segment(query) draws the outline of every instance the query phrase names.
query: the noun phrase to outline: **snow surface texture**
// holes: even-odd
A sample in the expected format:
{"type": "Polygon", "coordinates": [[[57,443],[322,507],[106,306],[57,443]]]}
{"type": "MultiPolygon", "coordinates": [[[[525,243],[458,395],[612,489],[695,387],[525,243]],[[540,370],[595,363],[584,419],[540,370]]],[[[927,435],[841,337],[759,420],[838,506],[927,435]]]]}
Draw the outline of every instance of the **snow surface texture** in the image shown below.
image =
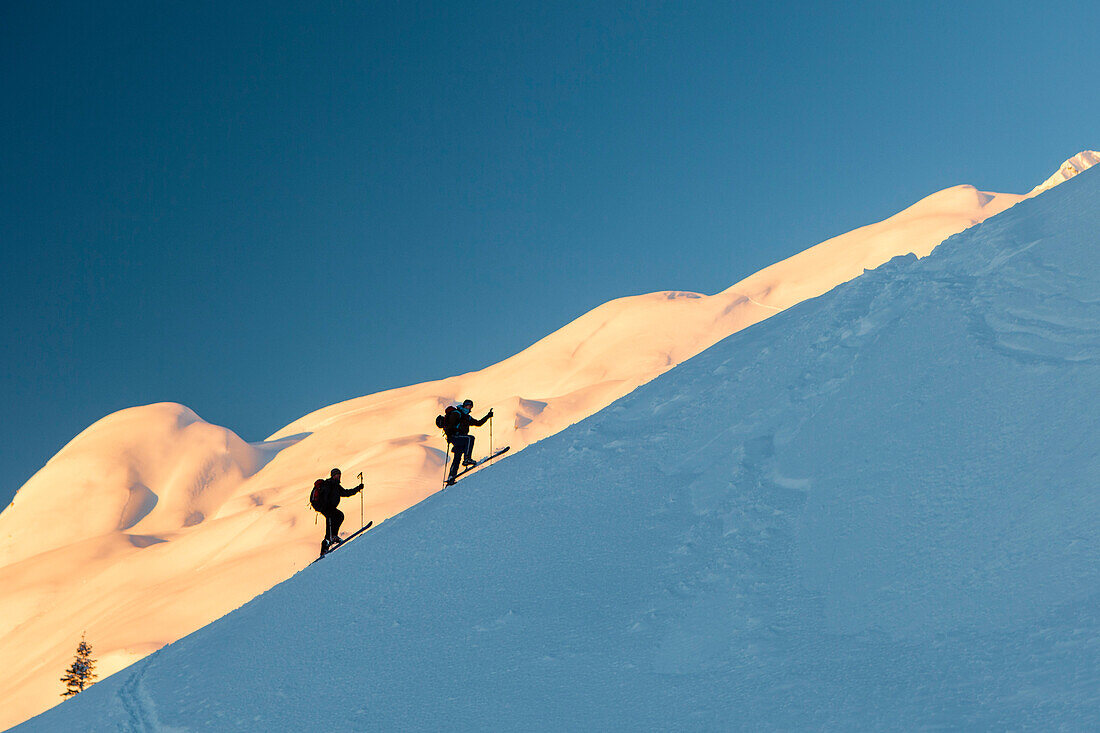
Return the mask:
{"type": "MultiPolygon", "coordinates": [[[[363,513],[377,524],[439,490],[443,471],[443,443],[430,421],[448,403],[473,396],[482,410],[494,406],[496,445],[511,444],[513,453],[580,420],[729,335],[903,253],[925,255],[944,238],[1006,209],[1025,197],[956,186],[929,196],[894,216],[831,239],[753,275],[714,296],[668,291],[619,299],[594,309],[516,356],[481,371],[350,400],[307,415],[261,443],[248,445],[227,429],[207,424],[185,406],[167,403],[124,410],[104,418],[80,434],[25,485],[0,520],[0,666],[19,673],[0,677],[0,727],[14,724],[58,702],[58,670],[68,665],[81,631],[87,631],[104,677],[220,616],[294,573],[315,556],[321,532],[304,498],[314,479],[338,464],[349,479],[363,469],[368,485],[363,513]]],[[[1060,171],[1082,168],[1099,157],[1087,151],[1064,163],[1060,171]]],[[[345,505],[348,531],[356,527],[354,498],[345,505]]],[[[488,451],[487,430],[478,431],[478,456],[488,451]]],[[[1065,179],[1059,172],[1047,184],[1065,179]]]]}
{"type": "Polygon", "coordinates": [[[903,257],[720,343],[580,423],[410,509],[234,612],[17,729],[21,730],[220,730],[599,729],[634,730],[1099,729],[1100,725],[1100,347],[1100,176],[1093,171],[947,241],[927,258],[903,257]]]}

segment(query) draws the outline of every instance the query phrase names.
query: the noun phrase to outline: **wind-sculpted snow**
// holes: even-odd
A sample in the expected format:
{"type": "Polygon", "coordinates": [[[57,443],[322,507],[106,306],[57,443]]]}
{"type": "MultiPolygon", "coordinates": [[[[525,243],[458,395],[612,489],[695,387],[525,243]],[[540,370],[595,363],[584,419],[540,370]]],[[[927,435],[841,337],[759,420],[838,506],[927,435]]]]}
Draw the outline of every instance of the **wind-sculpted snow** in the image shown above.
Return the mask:
{"type": "Polygon", "coordinates": [[[10,565],[50,548],[119,530],[169,531],[198,522],[215,511],[237,486],[263,464],[258,452],[228,430],[203,422],[194,412],[181,405],[164,403],[120,411],[96,423],[74,439],[20,490],[18,505],[0,515],[0,533],[6,537],[0,545],[0,564],[10,565]],[[80,522],[64,521],[74,506],[80,506],[80,522]]]}
{"type": "MultiPolygon", "coordinates": [[[[362,516],[378,524],[439,491],[446,455],[432,420],[446,405],[470,396],[478,413],[495,408],[494,446],[512,445],[510,457],[588,416],[723,339],[906,252],[924,256],[947,237],[1004,211],[1026,197],[956,186],[931,195],[888,219],[842,234],[761,271],[712,296],[673,290],[622,298],[605,303],[505,361],[476,372],[361,397],[317,410],[280,430],[263,443],[246,444],[226,428],[209,425],[182,405],[164,404],[134,408],[104,418],[77,437],[23,487],[0,521],[0,667],[19,671],[0,679],[0,727],[20,720],[58,701],[58,678],[83,631],[100,657],[103,676],[206,624],[294,573],[315,557],[322,531],[304,499],[315,478],[340,465],[347,480],[364,471],[368,490],[345,505],[349,531],[362,516]]],[[[1029,276],[1022,274],[1016,306],[972,317],[967,324],[1005,355],[1038,360],[1079,358],[1092,315],[1068,310],[1029,287],[1029,276]]],[[[484,427],[477,433],[477,456],[488,453],[491,433],[484,427]]],[[[754,450],[767,450],[766,435],[747,437],[754,450]]],[[[1066,162],[1082,169],[1093,159],[1084,153],[1066,162]]],[[[1006,252],[985,253],[991,268],[1006,252]]],[[[787,477],[785,486],[797,489],[803,479],[787,477]]],[[[676,654],[669,651],[665,664],[677,668],[676,654]]],[[[858,326],[874,332],[873,317],[858,326]]]]}
{"type": "Polygon", "coordinates": [[[1032,197],[1066,181],[1100,162],[1100,154],[1095,151],[1086,150],[1065,161],[1056,173],[1031,191],[1027,196],[1032,197]]]}
{"type": "Polygon", "coordinates": [[[1094,730],[1100,727],[1100,371],[1100,176],[1091,172],[945,242],[924,260],[906,256],[727,339],[573,426],[401,514],[236,611],[19,728],[26,731],[145,729],[152,725],[189,730],[867,730],[871,729],[1094,730]]]}

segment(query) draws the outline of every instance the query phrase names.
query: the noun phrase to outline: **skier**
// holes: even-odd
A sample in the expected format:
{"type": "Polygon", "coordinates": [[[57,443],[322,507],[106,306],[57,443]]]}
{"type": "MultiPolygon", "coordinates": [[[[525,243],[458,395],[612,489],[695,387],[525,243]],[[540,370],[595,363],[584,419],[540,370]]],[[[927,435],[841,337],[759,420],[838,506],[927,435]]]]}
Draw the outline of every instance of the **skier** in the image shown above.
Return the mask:
{"type": "Polygon", "coordinates": [[[474,419],[471,414],[474,402],[467,398],[457,409],[446,412],[444,430],[448,441],[452,446],[454,457],[450,469],[447,485],[453,485],[460,466],[467,467],[477,464],[472,458],[472,452],[475,439],[469,432],[470,426],[480,427],[493,417],[492,409],[480,420],[474,419]]]}
{"type": "Polygon", "coordinates": [[[351,497],[363,489],[365,484],[361,483],[356,487],[351,489],[345,489],[340,485],[341,473],[340,468],[333,468],[330,473],[330,478],[326,480],[318,479],[320,483],[318,500],[313,503],[314,508],[326,517],[326,534],[321,543],[321,550],[322,556],[341,542],[338,533],[345,515],[337,507],[341,497],[351,497]]]}

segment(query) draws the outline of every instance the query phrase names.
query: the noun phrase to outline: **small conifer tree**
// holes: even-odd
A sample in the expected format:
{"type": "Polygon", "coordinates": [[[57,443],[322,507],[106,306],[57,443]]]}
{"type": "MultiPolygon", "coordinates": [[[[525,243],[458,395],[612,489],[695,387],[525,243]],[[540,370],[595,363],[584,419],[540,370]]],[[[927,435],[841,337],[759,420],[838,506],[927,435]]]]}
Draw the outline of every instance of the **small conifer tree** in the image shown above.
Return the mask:
{"type": "Polygon", "coordinates": [[[66,685],[66,690],[61,693],[61,697],[69,697],[83,691],[96,677],[94,672],[95,662],[91,656],[92,649],[86,642],[82,633],[82,638],[77,648],[76,655],[72,664],[61,679],[66,685]]]}

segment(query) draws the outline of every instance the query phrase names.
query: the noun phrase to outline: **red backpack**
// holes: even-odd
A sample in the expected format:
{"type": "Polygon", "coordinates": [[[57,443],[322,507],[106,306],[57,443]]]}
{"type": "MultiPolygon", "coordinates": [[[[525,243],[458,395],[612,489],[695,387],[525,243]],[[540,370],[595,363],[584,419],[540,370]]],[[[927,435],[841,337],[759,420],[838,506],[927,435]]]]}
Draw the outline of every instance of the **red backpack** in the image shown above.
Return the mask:
{"type": "Polygon", "coordinates": [[[324,479],[317,479],[310,493],[309,504],[317,511],[322,511],[324,508],[322,497],[324,485],[324,479]]]}

